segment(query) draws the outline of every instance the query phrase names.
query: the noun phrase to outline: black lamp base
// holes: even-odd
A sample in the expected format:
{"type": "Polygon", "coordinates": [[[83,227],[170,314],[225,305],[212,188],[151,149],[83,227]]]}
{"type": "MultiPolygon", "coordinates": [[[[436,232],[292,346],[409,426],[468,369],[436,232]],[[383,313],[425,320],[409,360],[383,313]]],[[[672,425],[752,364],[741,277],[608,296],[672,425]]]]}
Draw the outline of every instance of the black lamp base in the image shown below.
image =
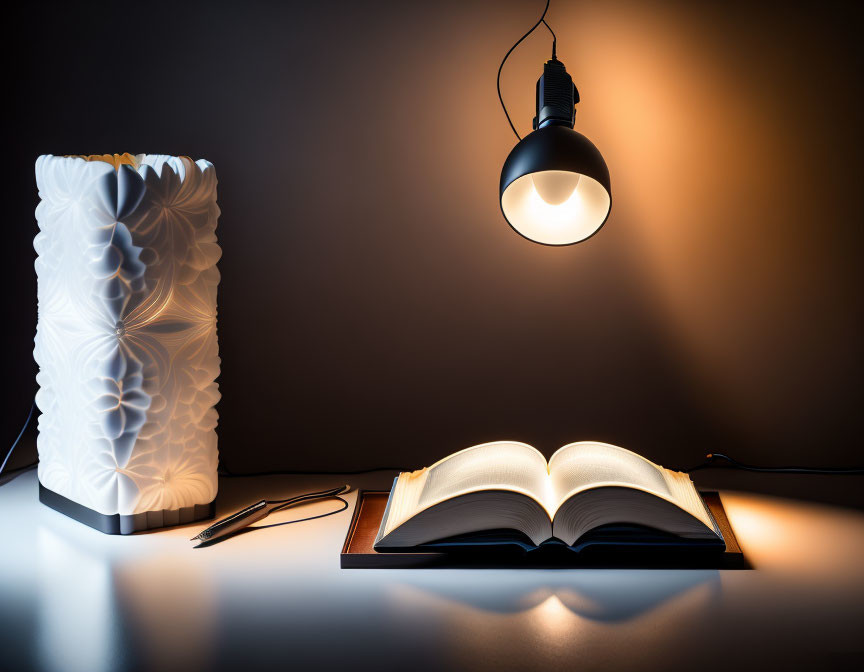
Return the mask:
{"type": "Polygon", "coordinates": [[[102,514],[69,499],[43,486],[40,481],[39,486],[39,498],[40,502],[59,512],[106,534],[123,535],[141,531],[180,525],[213,518],[215,514],[215,507],[213,502],[206,504],[172,510],[151,511],[128,515],[115,514],[111,515],[102,514]]]}

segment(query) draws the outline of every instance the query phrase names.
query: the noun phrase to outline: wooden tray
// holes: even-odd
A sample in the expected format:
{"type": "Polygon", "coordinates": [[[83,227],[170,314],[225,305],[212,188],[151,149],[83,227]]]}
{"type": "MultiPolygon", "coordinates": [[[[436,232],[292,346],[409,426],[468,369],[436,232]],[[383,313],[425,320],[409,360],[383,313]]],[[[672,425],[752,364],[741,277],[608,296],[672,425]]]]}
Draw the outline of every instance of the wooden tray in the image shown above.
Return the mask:
{"type": "Polygon", "coordinates": [[[377,552],[373,546],[386,506],[389,495],[388,491],[360,491],[341,555],[341,568],[510,568],[522,567],[539,568],[641,568],[750,569],[728,520],[719,493],[712,491],[700,493],[720,528],[726,542],[725,552],[704,549],[665,551],[651,549],[647,551],[634,549],[622,553],[619,549],[611,553],[595,552],[591,553],[564,551],[552,557],[531,553],[505,558],[480,551],[473,553],[462,552],[456,555],[438,552],[377,552]]]}

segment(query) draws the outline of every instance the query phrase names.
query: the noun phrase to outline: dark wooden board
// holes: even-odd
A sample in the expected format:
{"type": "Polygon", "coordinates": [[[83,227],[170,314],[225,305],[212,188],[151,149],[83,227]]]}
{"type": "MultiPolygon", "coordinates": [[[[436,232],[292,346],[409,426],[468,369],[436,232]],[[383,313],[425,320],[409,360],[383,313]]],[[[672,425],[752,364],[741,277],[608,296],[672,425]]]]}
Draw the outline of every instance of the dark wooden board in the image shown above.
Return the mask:
{"type": "Polygon", "coordinates": [[[655,548],[648,552],[630,551],[625,553],[617,552],[611,554],[562,552],[551,563],[549,557],[535,556],[531,552],[517,558],[510,557],[504,559],[479,552],[473,555],[463,552],[456,555],[437,552],[378,552],[372,547],[387,505],[388,491],[360,491],[341,555],[341,568],[533,568],[670,568],[693,569],[746,569],[751,567],[745,558],[727,517],[719,493],[712,491],[700,493],[721,530],[726,542],[726,552],[710,551],[680,551],[659,552],[655,548]]]}

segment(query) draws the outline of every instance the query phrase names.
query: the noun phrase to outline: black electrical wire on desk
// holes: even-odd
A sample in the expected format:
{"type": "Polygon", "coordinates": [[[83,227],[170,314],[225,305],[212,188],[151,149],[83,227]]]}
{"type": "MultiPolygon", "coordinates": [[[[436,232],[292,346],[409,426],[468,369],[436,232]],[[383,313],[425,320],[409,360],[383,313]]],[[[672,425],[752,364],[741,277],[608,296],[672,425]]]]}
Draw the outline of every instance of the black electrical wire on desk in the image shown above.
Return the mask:
{"type": "Polygon", "coordinates": [[[683,470],[686,474],[705,469],[735,469],[754,472],[765,473],[792,474],[840,475],[857,475],[864,474],[864,467],[813,467],[791,466],[758,466],[742,463],[724,454],[718,453],[709,453],[703,463],[683,470]]]}
{"type": "MultiPolygon", "coordinates": [[[[687,473],[708,469],[733,469],[761,473],[831,475],[864,475],[864,467],[814,467],[792,466],[760,466],[747,464],[721,453],[709,453],[701,464],[682,470],[687,473]]],[[[248,472],[232,472],[222,465],[218,471],[219,477],[236,478],[282,475],[357,475],[382,471],[390,471],[403,472],[412,471],[413,467],[397,466],[381,466],[349,471],[329,470],[279,470],[248,472]]],[[[31,421],[36,407],[34,399],[24,424],[0,465],[0,476],[4,474],[5,467],[31,421]]],[[[38,460],[30,464],[5,472],[8,476],[20,474],[31,469],[38,464],[38,460]]]]}
{"type": "Polygon", "coordinates": [[[356,470],[278,470],[240,473],[227,470],[223,467],[219,469],[218,473],[219,477],[236,478],[281,475],[357,475],[382,471],[413,471],[413,468],[392,466],[382,466],[356,470]]]}

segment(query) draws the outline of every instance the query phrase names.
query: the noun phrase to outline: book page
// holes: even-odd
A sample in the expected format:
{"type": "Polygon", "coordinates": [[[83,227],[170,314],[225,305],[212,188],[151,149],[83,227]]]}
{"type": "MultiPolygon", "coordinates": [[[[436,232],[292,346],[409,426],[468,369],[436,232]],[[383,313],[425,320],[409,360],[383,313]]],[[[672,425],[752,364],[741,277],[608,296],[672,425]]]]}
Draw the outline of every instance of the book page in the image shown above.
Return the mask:
{"type": "Polygon", "coordinates": [[[520,492],[532,497],[543,505],[548,499],[547,463],[543,455],[531,446],[519,442],[500,441],[478,445],[458,452],[425,469],[426,475],[417,502],[417,509],[421,510],[447,499],[471,492],[500,489],[520,492]]]}
{"type": "MultiPolygon", "coordinates": [[[[524,532],[538,538],[538,543],[551,533],[551,513],[546,503],[551,499],[551,490],[546,461],[543,455],[527,444],[509,441],[499,441],[471,447],[444,458],[430,467],[412,472],[403,472],[397,478],[376,540],[376,544],[422,512],[428,511],[445,502],[451,502],[464,495],[476,495],[493,491],[517,492],[537,502],[546,513],[544,523],[529,520],[524,532]]],[[[524,505],[513,507],[512,501],[506,508],[497,503],[487,513],[486,519],[495,519],[498,527],[524,527],[526,523],[524,505]]],[[[484,509],[482,504],[474,503],[475,511],[480,512],[484,509]]],[[[461,513],[460,525],[468,520],[461,513]]],[[[537,510],[531,505],[529,509],[537,510]]]]}
{"type": "Polygon", "coordinates": [[[637,488],[670,500],[675,499],[664,475],[665,469],[628,450],[606,443],[586,441],[569,444],[556,451],[549,462],[553,495],[556,509],[566,500],[578,491],[600,486],[614,485],[637,488]]]}

